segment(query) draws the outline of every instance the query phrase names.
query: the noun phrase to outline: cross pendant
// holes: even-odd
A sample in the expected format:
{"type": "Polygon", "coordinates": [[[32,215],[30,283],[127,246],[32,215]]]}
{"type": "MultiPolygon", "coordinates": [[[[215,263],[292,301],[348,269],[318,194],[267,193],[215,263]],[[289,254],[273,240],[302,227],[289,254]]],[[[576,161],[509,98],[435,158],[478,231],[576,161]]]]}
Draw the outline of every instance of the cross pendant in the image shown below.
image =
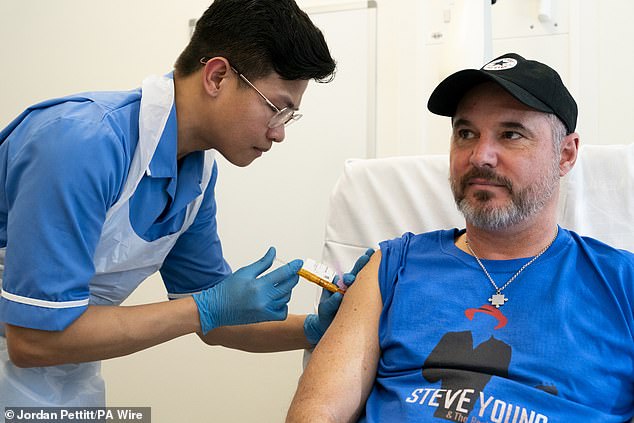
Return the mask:
{"type": "Polygon", "coordinates": [[[491,304],[497,308],[505,304],[505,303],[509,299],[505,297],[503,293],[497,293],[487,300],[492,303],[491,304]]]}

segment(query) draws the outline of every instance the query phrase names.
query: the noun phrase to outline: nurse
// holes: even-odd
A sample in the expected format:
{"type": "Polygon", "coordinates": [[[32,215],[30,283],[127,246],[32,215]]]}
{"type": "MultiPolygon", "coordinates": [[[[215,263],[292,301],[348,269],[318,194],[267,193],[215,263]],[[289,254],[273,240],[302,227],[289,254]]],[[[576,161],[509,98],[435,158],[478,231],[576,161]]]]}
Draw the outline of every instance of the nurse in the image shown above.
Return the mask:
{"type": "MultiPolygon", "coordinates": [[[[217,174],[213,150],[235,165],[245,167],[285,137],[285,126],[301,118],[298,109],[309,80],[330,80],[336,67],[321,33],[292,0],[215,0],[198,22],[192,40],[179,57],[171,74],[146,78],[139,89],[126,92],[92,92],[44,102],[27,109],[0,133],[0,408],[7,406],[105,406],[104,385],[100,375],[100,360],[130,354],[195,331],[205,343],[253,351],[275,351],[308,348],[316,344],[328,326],[340,301],[340,294],[325,297],[316,316],[288,315],[287,302],[298,279],[299,259],[261,276],[272,264],[276,252],[271,248],[261,259],[232,273],[223,256],[216,226],[214,190],[217,174]],[[145,278],[159,270],[172,301],[129,307],[118,306],[145,278]]],[[[367,254],[344,279],[350,284],[358,268],[368,260],[367,254]]]]}

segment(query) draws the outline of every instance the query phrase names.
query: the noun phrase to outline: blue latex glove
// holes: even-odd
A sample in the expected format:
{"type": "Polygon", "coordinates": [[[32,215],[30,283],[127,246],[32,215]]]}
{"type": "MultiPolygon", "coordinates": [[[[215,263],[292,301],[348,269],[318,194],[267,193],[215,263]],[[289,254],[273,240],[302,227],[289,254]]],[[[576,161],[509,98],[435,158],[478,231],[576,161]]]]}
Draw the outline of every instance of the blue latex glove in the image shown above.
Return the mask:
{"type": "MultiPolygon", "coordinates": [[[[313,346],[317,344],[333,320],[343,298],[342,293],[333,293],[323,288],[317,314],[311,314],[307,316],[304,322],[304,332],[307,339],[313,346]]],[[[367,263],[374,252],[374,250],[370,248],[361,256],[357,260],[351,271],[342,275],[343,283],[348,287],[353,283],[358,273],[367,263]]]]}
{"type": "Polygon", "coordinates": [[[275,255],[275,249],[271,246],[264,257],[252,264],[238,270],[216,285],[192,296],[198,308],[202,332],[205,334],[216,327],[246,324],[268,321],[278,321],[286,319],[288,312],[287,304],[291,297],[291,291],[298,282],[299,278],[297,272],[304,263],[300,260],[295,260],[259,278],[257,277],[272,266],[275,255]]]}

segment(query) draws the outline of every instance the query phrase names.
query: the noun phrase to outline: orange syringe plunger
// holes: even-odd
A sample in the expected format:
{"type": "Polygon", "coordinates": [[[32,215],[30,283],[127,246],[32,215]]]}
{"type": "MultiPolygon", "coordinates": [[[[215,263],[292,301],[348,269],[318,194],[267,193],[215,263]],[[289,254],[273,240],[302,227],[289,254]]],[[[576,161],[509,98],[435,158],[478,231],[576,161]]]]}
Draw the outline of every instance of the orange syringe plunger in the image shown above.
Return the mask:
{"type": "MultiPolygon", "coordinates": [[[[327,266],[312,259],[305,259],[302,267],[298,270],[297,274],[306,280],[316,284],[325,289],[331,292],[338,292],[345,295],[345,290],[341,289],[334,282],[337,273],[327,266]]],[[[286,264],[286,262],[276,257],[275,261],[286,264]]]]}
{"type": "Polygon", "coordinates": [[[314,283],[327,290],[331,292],[338,292],[342,294],[346,293],[341,289],[334,283],[322,278],[315,274],[301,267],[297,273],[297,274],[307,280],[314,283]]]}
{"type": "Polygon", "coordinates": [[[305,259],[302,267],[298,273],[299,275],[312,282],[331,292],[338,292],[344,295],[345,291],[341,289],[334,283],[336,276],[336,272],[324,264],[311,259],[305,259]]]}

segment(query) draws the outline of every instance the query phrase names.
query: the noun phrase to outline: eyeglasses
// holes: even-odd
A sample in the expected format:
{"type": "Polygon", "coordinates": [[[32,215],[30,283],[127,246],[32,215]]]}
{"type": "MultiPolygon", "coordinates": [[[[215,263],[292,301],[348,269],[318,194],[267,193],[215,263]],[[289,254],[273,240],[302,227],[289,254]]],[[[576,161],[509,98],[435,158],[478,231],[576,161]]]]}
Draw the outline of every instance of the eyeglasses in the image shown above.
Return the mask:
{"type": "MultiPolygon", "coordinates": [[[[297,113],[294,109],[287,107],[280,109],[273,104],[266,96],[241,73],[237,69],[232,66],[231,69],[245,82],[258,93],[267,104],[276,114],[268,121],[268,127],[272,129],[282,126],[288,126],[299,119],[304,115],[297,113]]],[[[199,60],[204,66],[210,58],[204,57],[199,60]]]]}

